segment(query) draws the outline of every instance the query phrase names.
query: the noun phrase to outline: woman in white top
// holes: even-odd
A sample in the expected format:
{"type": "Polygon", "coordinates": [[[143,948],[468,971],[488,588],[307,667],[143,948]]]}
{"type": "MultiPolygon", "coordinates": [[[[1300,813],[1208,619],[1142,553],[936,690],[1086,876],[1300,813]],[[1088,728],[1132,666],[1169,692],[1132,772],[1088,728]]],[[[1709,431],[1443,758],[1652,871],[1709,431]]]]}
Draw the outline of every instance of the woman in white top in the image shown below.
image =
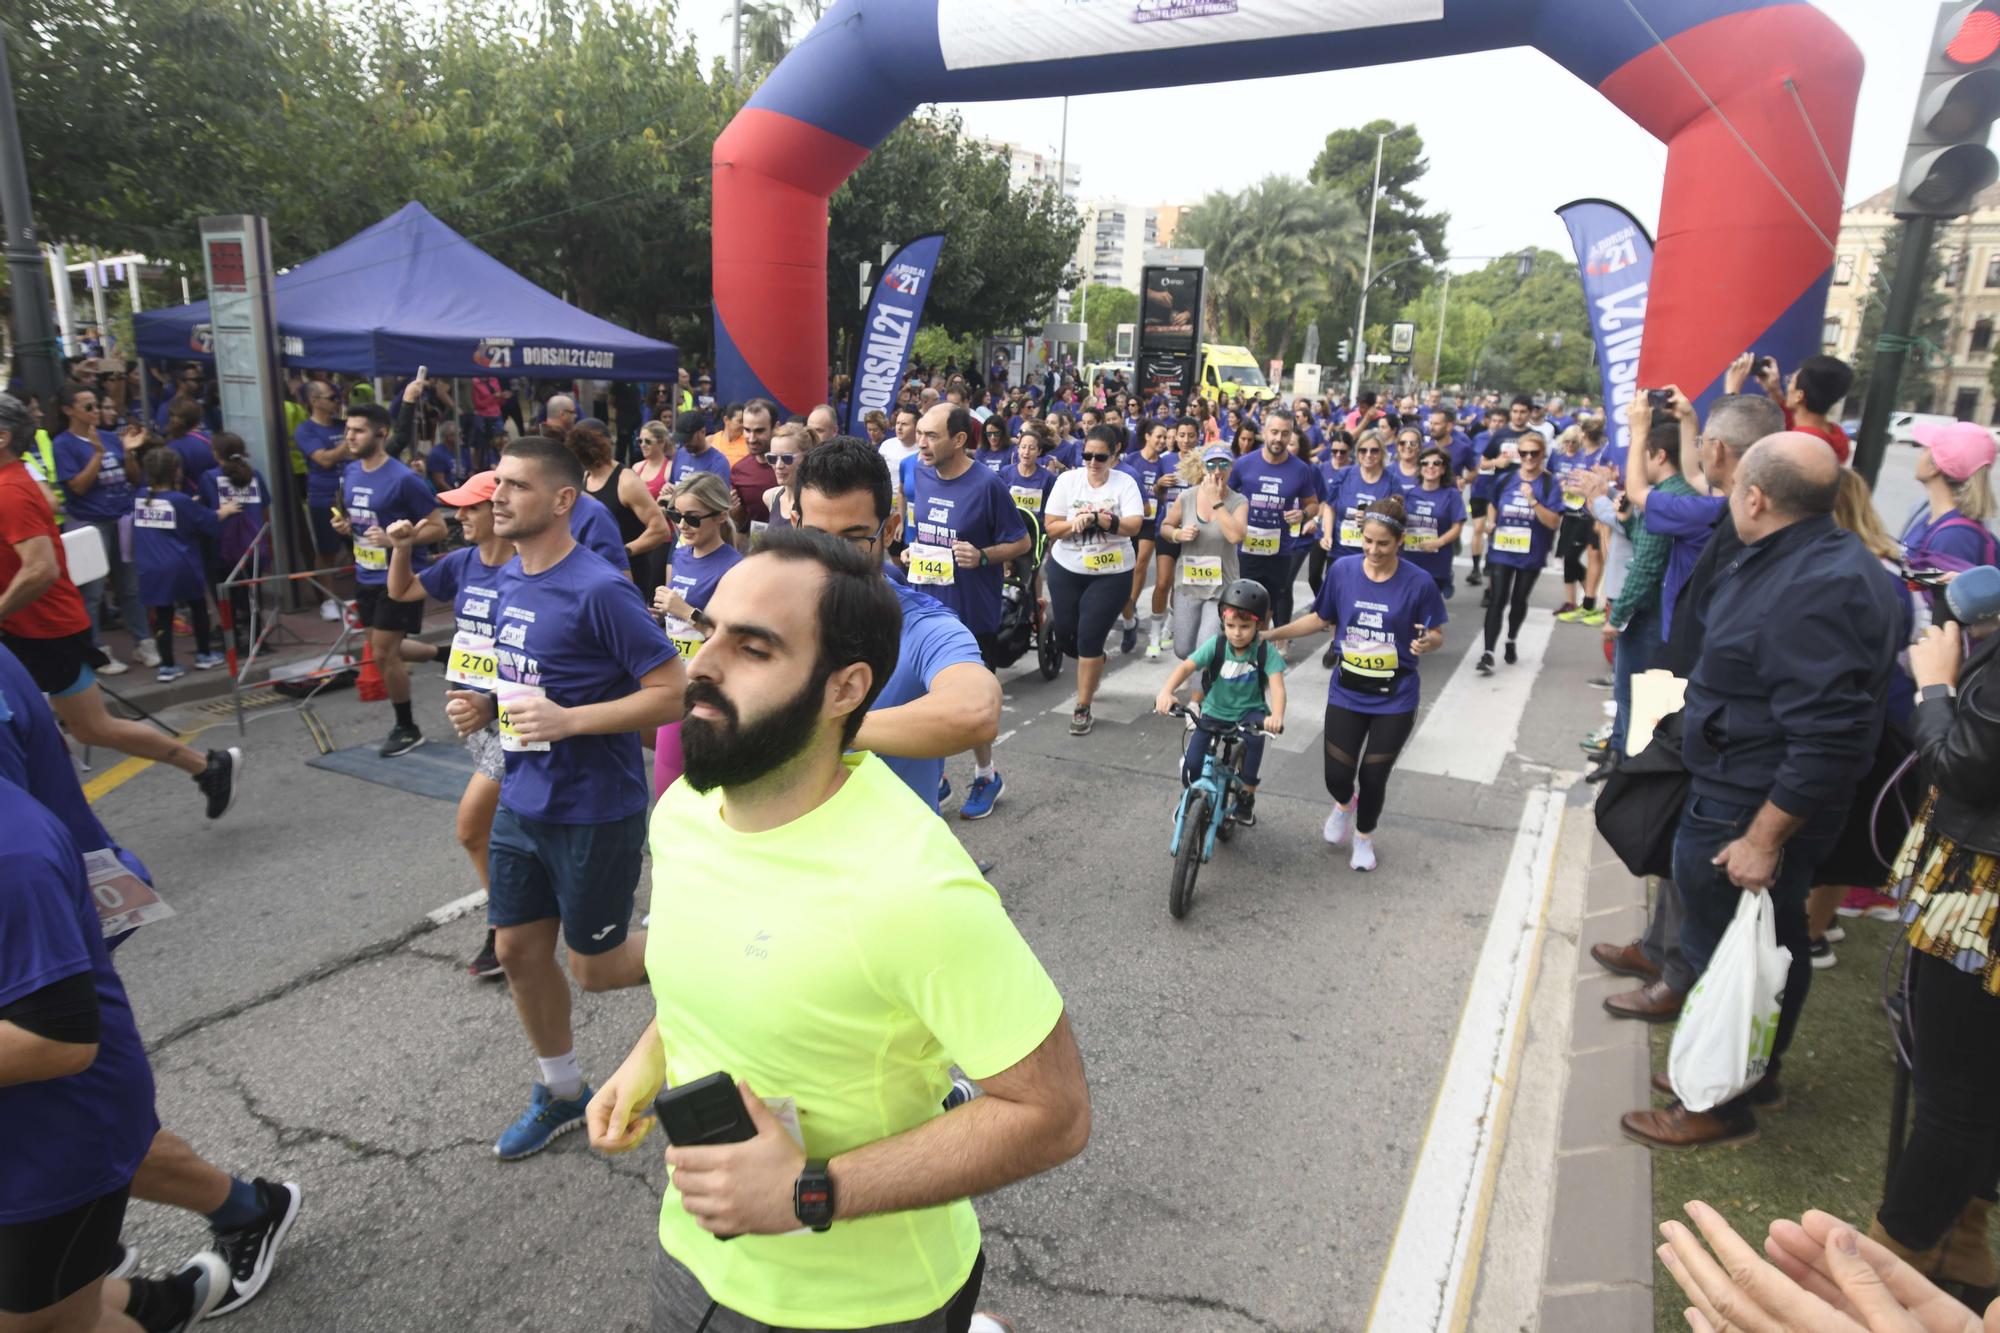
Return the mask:
{"type": "Polygon", "coordinates": [[[1078,687],[1070,734],[1083,736],[1092,730],[1091,702],[1104,670],[1104,640],[1123,607],[1134,566],[1133,537],[1142,525],[1146,508],[1136,479],[1116,467],[1121,431],[1099,425],[1089,432],[1082,448],[1083,465],[1057,477],[1045,505],[1045,528],[1052,541],[1046,572],[1056,641],[1067,654],[1078,658],[1078,687]]]}

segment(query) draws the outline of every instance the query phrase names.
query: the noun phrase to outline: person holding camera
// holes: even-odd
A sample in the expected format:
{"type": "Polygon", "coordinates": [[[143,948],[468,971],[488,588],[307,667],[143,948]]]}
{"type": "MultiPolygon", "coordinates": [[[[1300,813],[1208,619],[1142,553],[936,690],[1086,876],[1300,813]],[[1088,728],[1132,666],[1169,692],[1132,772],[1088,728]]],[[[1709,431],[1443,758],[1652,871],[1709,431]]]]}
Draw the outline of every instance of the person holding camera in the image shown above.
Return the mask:
{"type": "Polygon", "coordinates": [[[1958,574],[1936,599],[1947,623],[1933,625],[1908,654],[1917,697],[1912,722],[1929,794],[1890,876],[1910,943],[1909,1011],[1915,1108],[1910,1140],[1888,1181],[1884,1200],[1868,1234],[1929,1279],[1988,1294],[2000,1278],[1986,1234],[2000,1175],[2000,943],[2000,701],[2000,570],[1985,566],[1958,574]]]}
{"type": "Polygon", "coordinates": [[[985,1261],[971,1198],[1054,1168],[1083,1150],[1091,1127],[1087,1082],[1061,995],[954,834],[876,754],[850,748],[899,659],[903,600],[869,545],[807,527],[769,530],[761,549],[726,573],[708,604],[709,638],[687,671],[683,780],[666,790],[652,816],[654,924],[645,960],[656,1015],[586,1112],[593,1147],[627,1152],[662,1125],[670,1176],[660,1211],[652,1278],[652,1333],[744,1333],[776,1326],[962,1333],[972,1325],[985,1261]],[[954,1063],[983,1094],[945,1111],[954,1063]],[[882,860],[882,830],[899,830],[893,870],[882,860]]]}

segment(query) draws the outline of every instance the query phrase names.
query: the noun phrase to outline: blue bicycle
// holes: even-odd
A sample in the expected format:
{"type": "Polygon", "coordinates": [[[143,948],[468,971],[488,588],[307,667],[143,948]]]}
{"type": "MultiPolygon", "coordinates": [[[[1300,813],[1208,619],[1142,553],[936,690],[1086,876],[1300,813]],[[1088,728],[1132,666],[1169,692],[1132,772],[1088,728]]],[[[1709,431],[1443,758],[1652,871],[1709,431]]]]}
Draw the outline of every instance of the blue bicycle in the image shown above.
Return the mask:
{"type": "Polygon", "coordinates": [[[1261,734],[1261,721],[1217,722],[1176,703],[1169,715],[1192,720],[1192,725],[1214,736],[1199,776],[1184,792],[1177,809],[1169,851],[1175,859],[1169,895],[1169,910],[1174,919],[1184,918],[1190,908],[1200,867],[1212,857],[1216,841],[1228,842],[1244,784],[1239,772],[1245,739],[1261,734]]]}

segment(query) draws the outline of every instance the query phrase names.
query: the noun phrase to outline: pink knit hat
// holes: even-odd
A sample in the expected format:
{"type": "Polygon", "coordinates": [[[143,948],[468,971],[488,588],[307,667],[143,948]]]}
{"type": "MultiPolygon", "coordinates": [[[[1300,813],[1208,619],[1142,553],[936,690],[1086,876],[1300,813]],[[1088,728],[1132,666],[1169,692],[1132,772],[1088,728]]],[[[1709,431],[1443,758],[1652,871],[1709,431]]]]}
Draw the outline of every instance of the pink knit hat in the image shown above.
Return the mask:
{"type": "Polygon", "coordinates": [[[1996,457],[1996,440],[1991,430],[1972,422],[1953,422],[1944,424],[1924,423],[1914,426],[1913,435],[1919,444],[1929,449],[1933,460],[1944,475],[1955,482],[1963,482],[1980,468],[1992,465],[1996,457]]]}

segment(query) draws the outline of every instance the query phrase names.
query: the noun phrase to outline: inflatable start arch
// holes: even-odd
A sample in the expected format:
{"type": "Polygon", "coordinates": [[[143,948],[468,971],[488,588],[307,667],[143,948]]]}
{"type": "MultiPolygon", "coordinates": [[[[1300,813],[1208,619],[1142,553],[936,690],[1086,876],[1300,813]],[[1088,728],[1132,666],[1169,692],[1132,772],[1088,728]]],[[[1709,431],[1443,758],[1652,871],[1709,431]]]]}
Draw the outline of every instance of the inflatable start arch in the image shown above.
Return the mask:
{"type": "Polygon", "coordinates": [[[1523,45],[1535,46],[1669,145],[1641,382],[1710,393],[1735,355],[1751,347],[1789,368],[1818,350],[1863,60],[1849,37],[1813,5],[1755,0],[840,0],[769,76],[713,146],[713,257],[719,391],[729,400],[762,394],[799,413],[822,400],[826,379],[826,210],[830,196],[889,131],[922,103],[1059,96],[1329,70],[1523,45]]]}

